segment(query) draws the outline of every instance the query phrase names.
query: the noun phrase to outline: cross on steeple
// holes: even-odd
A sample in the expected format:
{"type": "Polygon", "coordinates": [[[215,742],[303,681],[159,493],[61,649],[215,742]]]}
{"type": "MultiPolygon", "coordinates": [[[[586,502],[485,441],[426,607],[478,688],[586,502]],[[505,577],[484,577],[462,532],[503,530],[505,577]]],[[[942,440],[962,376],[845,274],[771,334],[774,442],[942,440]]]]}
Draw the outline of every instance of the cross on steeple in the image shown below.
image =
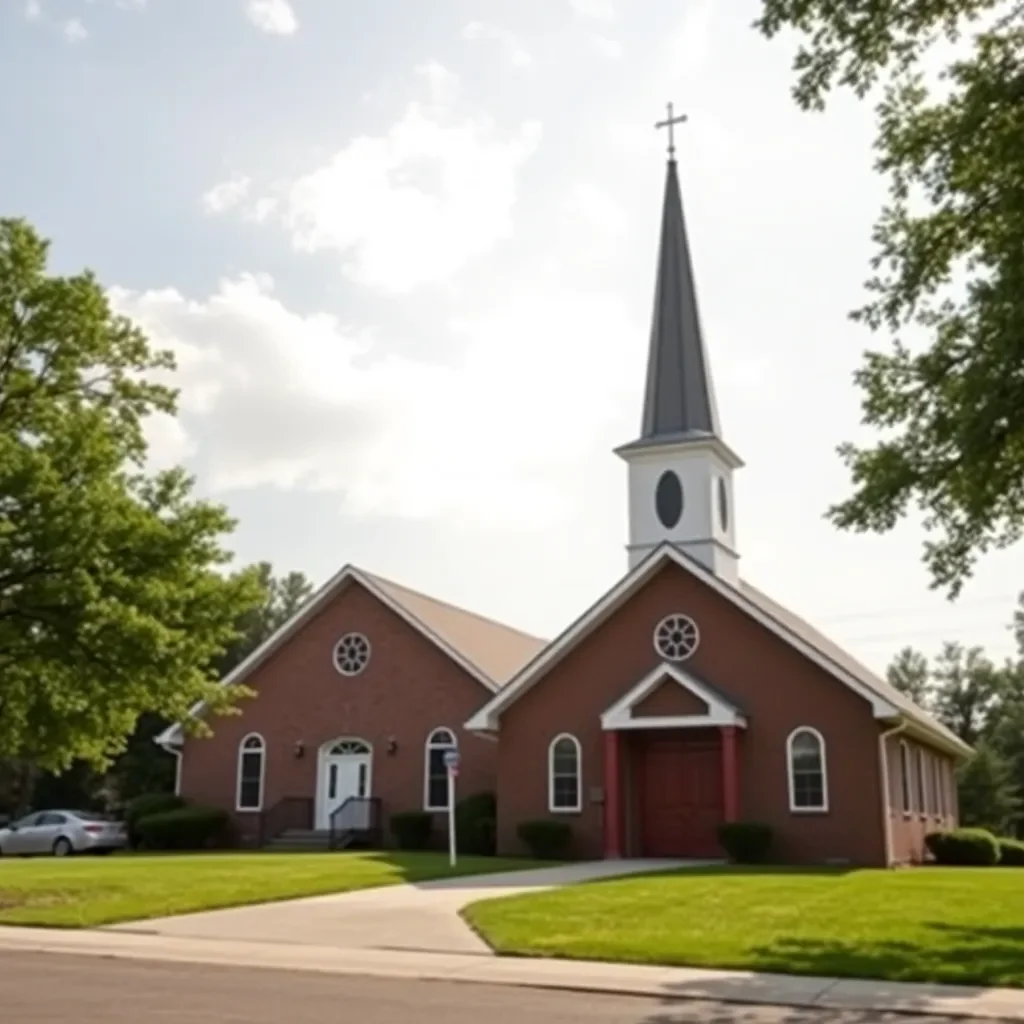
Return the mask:
{"type": "Polygon", "coordinates": [[[674,110],[673,105],[670,101],[667,105],[667,119],[656,123],[655,128],[657,129],[668,128],[668,154],[670,159],[674,161],[675,155],[674,130],[675,125],[687,122],[687,115],[683,114],[674,117],[674,110]]]}

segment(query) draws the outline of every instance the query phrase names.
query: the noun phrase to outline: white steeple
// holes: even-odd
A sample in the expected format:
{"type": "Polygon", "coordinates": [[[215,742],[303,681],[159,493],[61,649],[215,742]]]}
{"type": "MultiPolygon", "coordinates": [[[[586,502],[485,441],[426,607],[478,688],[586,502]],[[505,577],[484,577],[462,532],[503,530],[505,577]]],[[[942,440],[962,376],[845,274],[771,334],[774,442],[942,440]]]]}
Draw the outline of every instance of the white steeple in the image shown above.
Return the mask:
{"type": "Polygon", "coordinates": [[[739,555],[736,551],[732,472],[742,466],[742,460],[722,441],[712,381],[703,342],[674,152],[671,147],[664,198],[656,290],[641,437],[615,451],[628,463],[629,511],[629,568],[634,566],[663,542],[673,543],[727,582],[737,584],[739,555]]]}

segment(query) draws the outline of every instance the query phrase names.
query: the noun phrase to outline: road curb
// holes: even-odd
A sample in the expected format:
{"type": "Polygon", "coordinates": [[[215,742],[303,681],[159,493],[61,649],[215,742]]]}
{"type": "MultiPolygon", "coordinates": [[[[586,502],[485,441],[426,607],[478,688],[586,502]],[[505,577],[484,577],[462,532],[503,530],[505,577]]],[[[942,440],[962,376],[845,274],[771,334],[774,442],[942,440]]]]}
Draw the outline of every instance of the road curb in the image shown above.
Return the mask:
{"type": "Polygon", "coordinates": [[[182,938],[123,931],[59,931],[0,927],[0,952],[35,953],[324,973],[341,975],[530,988],[582,993],[655,998],[666,1002],[701,1001],[714,1003],[775,1006],[802,1009],[1016,1021],[1024,1022],[1024,991],[1005,989],[974,989],[772,975],[574,961],[403,950],[349,949],[289,943],[182,938]]]}

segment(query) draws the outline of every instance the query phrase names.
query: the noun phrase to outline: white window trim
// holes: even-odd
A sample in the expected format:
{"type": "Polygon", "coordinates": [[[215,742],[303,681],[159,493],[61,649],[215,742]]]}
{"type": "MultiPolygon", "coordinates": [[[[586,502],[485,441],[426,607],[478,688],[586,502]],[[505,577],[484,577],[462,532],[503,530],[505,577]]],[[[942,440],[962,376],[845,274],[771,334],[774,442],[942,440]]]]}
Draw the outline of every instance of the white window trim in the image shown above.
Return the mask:
{"type": "Polygon", "coordinates": [[[917,810],[920,815],[925,816],[928,812],[928,787],[927,774],[925,768],[926,764],[925,753],[923,747],[917,747],[916,781],[917,783],[917,810]]]}
{"type": "MultiPolygon", "coordinates": [[[[459,741],[455,730],[444,726],[437,726],[429,733],[424,746],[424,782],[423,805],[424,810],[431,812],[447,811],[450,807],[448,802],[440,806],[430,805],[430,752],[435,749],[459,751],[459,741]],[[453,743],[437,743],[435,737],[442,732],[446,732],[452,739],[453,743]]],[[[451,784],[448,780],[449,801],[451,797],[451,784]]]]}
{"type": "Polygon", "coordinates": [[[829,812],[830,800],[828,780],[826,742],[820,731],[810,726],[798,726],[787,736],[786,745],[787,775],[790,813],[799,814],[824,814],[829,812]],[[822,805],[814,807],[797,806],[795,798],[795,779],[793,753],[793,741],[804,732],[814,737],[819,745],[822,785],[822,805]]]}
{"type": "Polygon", "coordinates": [[[913,793],[913,788],[910,769],[911,765],[910,749],[906,741],[902,740],[899,743],[900,773],[901,779],[901,812],[907,817],[912,813],[913,793]]]}
{"type": "Polygon", "coordinates": [[[575,735],[567,733],[560,733],[553,738],[549,745],[548,752],[548,809],[550,813],[559,814],[567,814],[580,813],[582,809],[582,748],[579,740],[575,735]],[[554,754],[556,745],[563,740],[568,740],[574,745],[576,754],[576,803],[572,806],[555,806],[555,793],[554,754]]]}
{"type": "Polygon", "coordinates": [[[248,733],[239,743],[238,748],[236,770],[236,790],[235,811],[241,813],[259,813],[263,810],[265,784],[267,747],[263,736],[258,733],[248,733]],[[250,807],[241,805],[242,762],[244,753],[252,754],[258,751],[260,758],[259,787],[259,798],[256,805],[250,807]],[[246,749],[246,743],[253,739],[259,740],[259,748],[253,747],[246,749]]]}

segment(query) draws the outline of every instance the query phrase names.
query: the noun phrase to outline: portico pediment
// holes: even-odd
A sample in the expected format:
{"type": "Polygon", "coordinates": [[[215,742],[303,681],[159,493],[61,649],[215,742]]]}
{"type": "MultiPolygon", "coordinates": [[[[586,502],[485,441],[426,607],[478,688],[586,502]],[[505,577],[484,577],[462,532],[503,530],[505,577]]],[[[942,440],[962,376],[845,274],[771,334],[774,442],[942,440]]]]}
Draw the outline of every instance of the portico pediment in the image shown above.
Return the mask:
{"type": "Polygon", "coordinates": [[[697,728],[717,726],[746,726],[746,718],[735,703],[707,682],[678,666],[662,663],[641,679],[601,715],[602,729],[607,730],[675,728],[697,728]]]}

